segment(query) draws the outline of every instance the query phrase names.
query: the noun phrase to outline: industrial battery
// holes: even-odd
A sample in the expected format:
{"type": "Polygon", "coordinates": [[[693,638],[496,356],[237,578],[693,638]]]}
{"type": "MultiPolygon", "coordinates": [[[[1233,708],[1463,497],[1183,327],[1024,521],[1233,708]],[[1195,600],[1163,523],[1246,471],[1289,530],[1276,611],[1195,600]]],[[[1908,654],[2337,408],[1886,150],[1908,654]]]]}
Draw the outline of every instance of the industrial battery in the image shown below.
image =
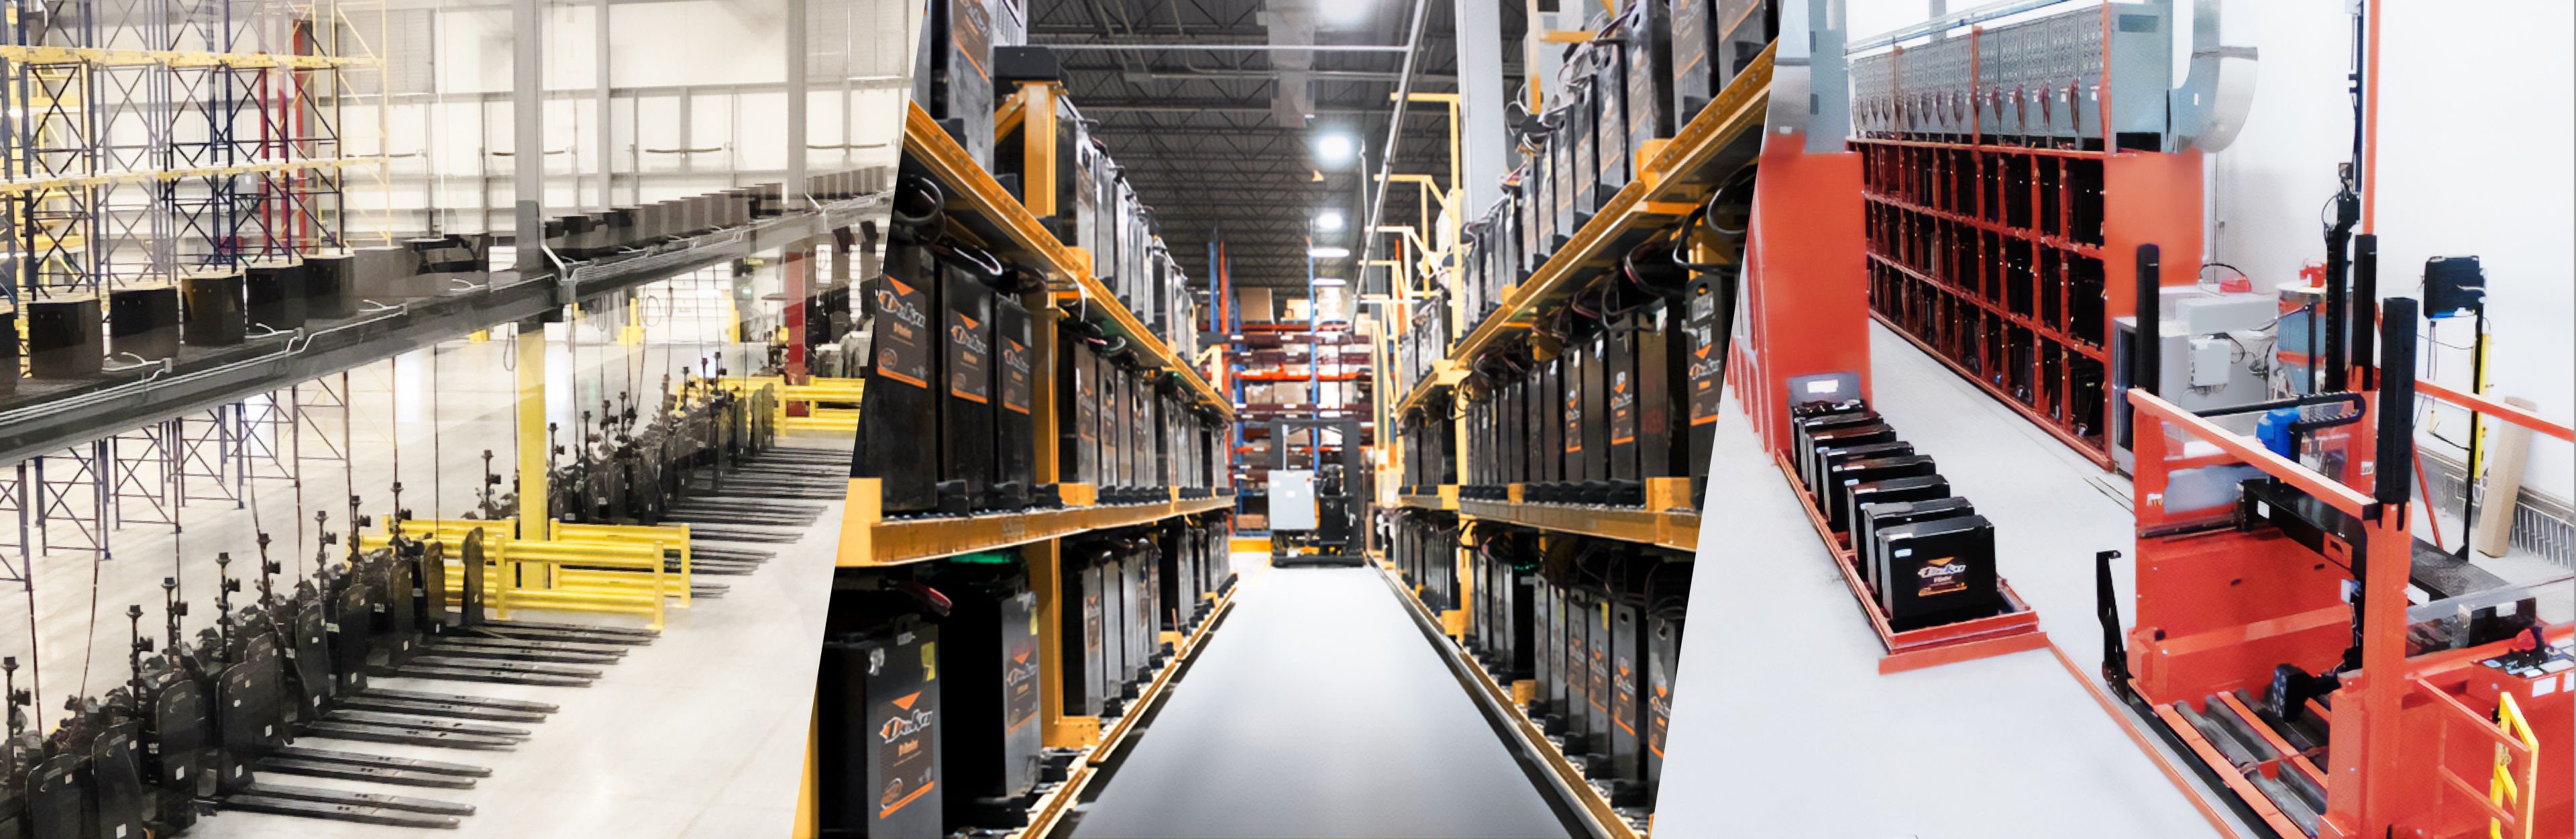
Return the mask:
{"type": "Polygon", "coordinates": [[[867,282],[867,304],[873,316],[874,344],[866,370],[859,427],[852,476],[880,479],[882,511],[890,516],[934,512],[939,502],[940,447],[927,442],[939,439],[941,397],[933,382],[944,382],[944,337],[934,320],[943,316],[940,294],[945,282],[929,251],[900,224],[886,246],[882,275],[867,282]]]}
{"type": "Polygon", "coordinates": [[[1114,680],[1109,675],[1114,667],[1109,638],[1115,593],[1104,589],[1103,583],[1117,550],[1105,540],[1087,540],[1066,545],[1059,574],[1062,585],[1060,619],[1062,645],[1057,661],[1062,673],[1063,703],[1066,715],[1096,717],[1103,716],[1114,680]]]}
{"type": "Polygon", "coordinates": [[[941,741],[943,724],[937,626],[923,622],[909,596],[885,591],[835,591],[817,686],[817,739],[839,758],[817,765],[818,825],[825,833],[874,839],[933,839],[944,836],[941,741]]]}
{"type": "Polygon", "coordinates": [[[1874,592],[1879,586],[1876,535],[1879,530],[1930,520],[1977,514],[1974,505],[1965,497],[1949,496],[1916,501],[1897,501],[1863,504],[1858,507],[1860,514],[1852,532],[1852,543],[1859,552],[1856,569],[1874,592]]]}
{"type": "Polygon", "coordinates": [[[979,166],[993,169],[993,137],[994,84],[988,70],[992,62],[993,14],[989,0],[930,0],[928,18],[913,77],[917,88],[913,96],[979,166]]]}
{"type": "Polygon", "coordinates": [[[940,481],[938,487],[940,511],[956,516],[993,505],[989,491],[995,468],[993,444],[996,421],[994,403],[994,283],[999,281],[998,265],[983,253],[952,244],[945,246],[940,268],[944,379],[939,418],[940,481]]]}
{"type": "Polygon", "coordinates": [[[937,727],[945,767],[943,795],[949,824],[997,828],[1022,827],[1033,799],[1042,760],[1039,726],[1040,672],[1043,660],[1035,618],[1037,607],[1017,558],[1009,554],[977,554],[944,564],[926,582],[950,602],[950,611],[937,619],[939,672],[948,678],[943,695],[945,721],[937,727]]]}
{"type": "Polygon", "coordinates": [[[1936,519],[1878,529],[1871,547],[1881,606],[1893,628],[1899,631],[1992,615],[2003,607],[1995,561],[1994,533],[1991,524],[1982,516],[1970,515],[1936,519]]]}
{"type": "Polygon", "coordinates": [[[1017,270],[1005,270],[996,279],[993,309],[992,380],[989,391],[997,401],[992,442],[994,473],[981,508],[1007,510],[1029,507],[1036,482],[1035,372],[1029,311],[1018,298],[1043,288],[1043,279],[1017,270]]]}

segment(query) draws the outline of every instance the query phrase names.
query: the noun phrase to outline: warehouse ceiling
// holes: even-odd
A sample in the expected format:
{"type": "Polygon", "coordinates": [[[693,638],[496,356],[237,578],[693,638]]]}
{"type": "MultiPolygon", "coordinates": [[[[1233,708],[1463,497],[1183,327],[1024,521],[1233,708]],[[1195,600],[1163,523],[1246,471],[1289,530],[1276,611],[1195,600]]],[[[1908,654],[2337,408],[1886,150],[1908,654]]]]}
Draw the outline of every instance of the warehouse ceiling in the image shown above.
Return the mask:
{"type": "MultiPolygon", "coordinates": [[[[1363,225],[1359,163],[1322,170],[1312,152],[1316,136],[1337,129],[1355,137],[1371,173],[1384,152],[1403,50],[1335,51],[1336,46],[1403,46],[1414,0],[1030,0],[1032,44],[1118,48],[1059,50],[1071,99],[1161,221],[1164,240],[1196,280],[1210,277],[1209,243],[1222,241],[1236,286],[1298,286],[1306,284],[1308,242],[1355,248],[1348,232],[1363,225]],[[1347,220],[1342,234],[1311,230],[1316,215],[1325,208],[1338,209],[1347,220]],[[1326,18],[1345,8],[1362,10],[1353,24],[1331,24],[1326,18]],[[1317,52],[1222,47],[1317,44],[1317,52]]],[[[1449,167],[1446,105],[1417,102],[1405,110],[1406,133],[1395,154],[1394,172],[1438,174],[1445,184],[1449,167]]],[[[1455,92],[1452,0],[1423,0],[1430,4],[1415,67],[1414,91],[1455,92]]],[[[1414,188],[1402,186],[1390,194],[1385,213],[1389,224],[1410,222],[1417,214],[1414,188]]],[[[1501,3],[1506,43],[1519,38],[1523,16],[1518,3],[1501,3]]],[[[1316,261],[1315,276],[1351,277],[1353,257],[1316,261]]],[[[1506,55],[1505,77],[1518,72],[1518,55],[1506,55]]]]}

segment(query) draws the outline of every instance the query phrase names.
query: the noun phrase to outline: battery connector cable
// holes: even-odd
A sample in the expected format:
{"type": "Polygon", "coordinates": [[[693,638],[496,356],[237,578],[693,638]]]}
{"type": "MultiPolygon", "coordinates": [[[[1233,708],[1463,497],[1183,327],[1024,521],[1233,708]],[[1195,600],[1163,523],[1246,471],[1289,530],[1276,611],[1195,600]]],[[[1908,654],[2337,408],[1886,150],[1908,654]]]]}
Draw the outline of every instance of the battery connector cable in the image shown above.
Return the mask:
{"type": "Polygon", "coordinates": [[[944,191],[936,181],[924,175],[905,173],[900,179],[889,209],[889,226],[891,235],[906,241],[918,240],[924,230],[933,230],[945,220],[944,191]]]}

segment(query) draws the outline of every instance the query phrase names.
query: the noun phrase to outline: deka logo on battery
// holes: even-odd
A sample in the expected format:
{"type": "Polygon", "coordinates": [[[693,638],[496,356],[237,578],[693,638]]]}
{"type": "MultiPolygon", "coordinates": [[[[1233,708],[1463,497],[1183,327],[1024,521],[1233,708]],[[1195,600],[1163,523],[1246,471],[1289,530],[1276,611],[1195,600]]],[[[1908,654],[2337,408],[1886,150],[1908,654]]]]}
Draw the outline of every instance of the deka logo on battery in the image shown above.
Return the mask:
{"type": "Polygon", "coordinates": [[[988,344],[982,333],[980,321],[957,313],[949,327],[950,339],[970,353],[981,354],[988,351],[988,344]]]}
{"type": "Polygon", "coordinates": [[[1942,557],[1927,561],[1917,568],[1919,595],[1943,594],[1965,590],[1965,583],[1959,579],[1968,571],[1963,565],[1956,563],[1953,557],[1942,557]]]}
{"type": "Polygon", "coordinates": [[[886,286],[878,289],[875,296],[879,311],[893,318],[898,323],[915,328],[927,327],[927,317],[918,304],[920,294],[918,290],[887,275],[886,286]]]}
{"type": "MultiPolygon", "coordinates": [[[[934,712],[926,708],[913,708],[921,694],[917,692],[892,700],[897,713],[889,717],[880,730],[881,740],[887,744],[914,737],[928,730],[933,724],[934,712]]],[[[921,747],[917,741],[902,745],[899,755],[921,747]]]]}

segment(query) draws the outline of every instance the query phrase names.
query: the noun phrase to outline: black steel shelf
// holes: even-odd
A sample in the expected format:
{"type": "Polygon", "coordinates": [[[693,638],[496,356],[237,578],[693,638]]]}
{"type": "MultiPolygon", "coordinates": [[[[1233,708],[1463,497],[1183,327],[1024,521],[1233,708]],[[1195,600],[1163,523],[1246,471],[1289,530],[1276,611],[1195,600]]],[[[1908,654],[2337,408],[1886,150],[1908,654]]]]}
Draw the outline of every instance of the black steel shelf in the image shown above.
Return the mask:
{"type": "Polygon", "coordinates": [[[656,248],[607,260],[567,264],[565,273],[526,277],[515,271],[487,272],[474,288],[432,298],[413,298],[391,308],[217,350],[186,348],[169,365],[156,364],[79,382],[23,382],[13,399],[0,399],[0,463],[45,454],[146,424],[235,401],[464,336],[505,323],[543,317],[579,300],[618,292],[735,259],[830,234],[833,230],[885,218],[886,204],[882,195],[827,204],[665,244],[656,248]]]}

